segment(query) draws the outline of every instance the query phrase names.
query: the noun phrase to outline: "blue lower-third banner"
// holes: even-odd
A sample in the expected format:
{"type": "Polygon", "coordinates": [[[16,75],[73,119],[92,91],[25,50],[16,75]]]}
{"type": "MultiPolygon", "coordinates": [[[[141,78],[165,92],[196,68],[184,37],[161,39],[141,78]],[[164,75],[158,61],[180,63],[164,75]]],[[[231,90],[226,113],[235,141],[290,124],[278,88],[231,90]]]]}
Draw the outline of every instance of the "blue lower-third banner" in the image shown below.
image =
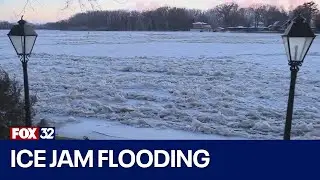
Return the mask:
{"type": "Polygon", "coordinates": [[[320,179],[320,141],[0,141],[0,167],[1,177],[14,180],[17,179],[39,178],[52,179],[96,179],[173,179],[234,179],[281,179],[285,180],[290,179],[320,179]]]}

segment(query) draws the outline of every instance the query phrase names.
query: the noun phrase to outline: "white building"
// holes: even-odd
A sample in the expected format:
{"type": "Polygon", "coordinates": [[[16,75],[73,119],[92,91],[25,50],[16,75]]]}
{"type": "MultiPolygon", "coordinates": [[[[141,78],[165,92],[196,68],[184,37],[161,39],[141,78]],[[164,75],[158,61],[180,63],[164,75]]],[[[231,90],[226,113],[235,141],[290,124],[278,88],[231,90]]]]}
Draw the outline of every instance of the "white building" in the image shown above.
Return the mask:
{"type": "Polygon", "coordinates": [[[194,32],[212,32],[212,28],[211,25],[208,24],[203,22],[196,22],[194,23],[193,24],[193,28],[189,30],[191,31],[194,32]]]}

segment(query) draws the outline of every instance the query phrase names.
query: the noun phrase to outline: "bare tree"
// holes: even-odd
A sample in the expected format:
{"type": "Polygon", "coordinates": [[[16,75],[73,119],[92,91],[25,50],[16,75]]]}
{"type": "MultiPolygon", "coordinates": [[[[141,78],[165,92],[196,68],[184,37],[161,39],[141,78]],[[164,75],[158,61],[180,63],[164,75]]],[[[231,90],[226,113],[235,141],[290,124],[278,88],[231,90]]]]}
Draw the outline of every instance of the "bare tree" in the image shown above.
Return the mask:
{"type": "Polygon", "coordinates": [[[278,21],[283,22],[283,21],[287,21],[289,17],[287,12],[283,9],[279,8],[275,6],[269,5],[264,5],[263,8],[261,19],[265,26],[268,26],[273,24],[278,21]]]}
{"type": "Polygon", "coordinates": [[[262,20],[263,18],[263,14],[265,10],[265,8],[263,4],[254,4],[250,6],[250,9],[253,13],[254,17],[254,27],[257,28],[259,24],[262,20]]]}
{"type": "Polygon", "coordinates": [[[315,26],[319,32],[320,28],[320,14],[317,14],[314,21],[315,22],[315,26]]]}
{"type": "Polygon", "coordinates": [[[305,19],[306,17],[307,22],[310,23],[311,23],[312,19],[313,21],[314,19],[319,12],[318,5],[313,1],[309,2],[307,2],[299,6],[295,9],[293,11],[293,16],[298,16],[296,15],[301,14],[305,19]]]}
{"type": "Polygon", "coordinates": [[[218,19],[219,20],[221,25],[225,27],[238,25],[239,24],[235,21],[235,17],[237,16],[239,5],[236,3],[223,3],[225,4],[221,4],[215,7],[214,10],[218,19]]]}

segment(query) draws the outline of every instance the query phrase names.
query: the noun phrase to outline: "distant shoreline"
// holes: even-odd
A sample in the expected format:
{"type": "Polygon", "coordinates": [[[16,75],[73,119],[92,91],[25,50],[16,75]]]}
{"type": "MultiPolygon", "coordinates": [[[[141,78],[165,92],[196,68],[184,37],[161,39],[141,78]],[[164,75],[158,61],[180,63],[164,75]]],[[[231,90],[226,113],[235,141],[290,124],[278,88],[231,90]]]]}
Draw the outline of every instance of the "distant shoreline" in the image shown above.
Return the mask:
{"type": "MultiPolygon", "coordinates": [[[[66,30],[58,29],[40,28],[35,28],[38,30],[58,31],[72,31],[77,32],[75,31],[82,32],[185,32],[196,33],[197,32],[185,31],[149,31],[129,31],[111,30],[98,30],[94,29],[90,30],[76,29],[70,29],[66,30]]],[[[282,31],[215,31],[211,32],[199,32],[197,33],[240,33],[255,34],[280,34],[285,33],[282,31]]],[[[11,29],[0,29],[1,30],[7,30],[9,31],[11,29]]],[[[319,31],[315,31],[316,34],[320,33],[319,31]]]]}
{"type": "MultiPolygon", "coordinates": [[[[197,33],[197,32],[185,31],[153,31],[155,30],[147,31],[129,31],[111,30],[102,30],[90,29],[86,30],[80,29],[71,29],[65,30],[61,29],[57,29],[41,28],[37,28],[37,30],[43,30],[60,31],[75,31],[92,32],[184,32],[197,33]]],[[[280,34],[284,32],[278,31],[247,31],[249,32],[241,31],[213,31],[211,32],[198,32],[199,33],[246,33],[250,34],[255,33],[274,34],[280,34]]],[[[0,29],[1,30],[11,30],[9,29],[0,29]]]]}

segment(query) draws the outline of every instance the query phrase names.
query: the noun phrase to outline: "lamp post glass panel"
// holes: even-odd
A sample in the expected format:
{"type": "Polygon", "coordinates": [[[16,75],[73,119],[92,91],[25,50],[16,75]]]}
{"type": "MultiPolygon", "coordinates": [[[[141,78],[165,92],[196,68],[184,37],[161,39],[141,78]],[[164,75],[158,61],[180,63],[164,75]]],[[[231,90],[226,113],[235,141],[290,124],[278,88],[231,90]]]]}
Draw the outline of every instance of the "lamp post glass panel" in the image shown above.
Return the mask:
{"type": "Polygon", "coordinates": [[[297,75],[299,68],[302,64],[315,38],[316,37],[309,25],[301,15],[300,15],[294,19],[288,27],[282,37],[284,42],[286,53],[288,57],[288,60],[291,72],[291,79],[289,96],[288,103],[287,114],[286,119],[284,136],[284,140],[290,140],[291,129],[292,123],[293,108],[294,100],[294,94],[297,75]]]}
{"type": "Polygon", "coordinates": [[[28,75],[27,68],[28,58],[31,54],[38,35],[37,34],[34,29],[34,28],[21,18],[17,25],[14,25],[8,34],[8,36],[17,54],[21,59],[19,60],[22,62],[24,81],[25,103],[25,120],[26,126],[32,126],[31,118],[30,101],[29,94],[28,75]]]}

